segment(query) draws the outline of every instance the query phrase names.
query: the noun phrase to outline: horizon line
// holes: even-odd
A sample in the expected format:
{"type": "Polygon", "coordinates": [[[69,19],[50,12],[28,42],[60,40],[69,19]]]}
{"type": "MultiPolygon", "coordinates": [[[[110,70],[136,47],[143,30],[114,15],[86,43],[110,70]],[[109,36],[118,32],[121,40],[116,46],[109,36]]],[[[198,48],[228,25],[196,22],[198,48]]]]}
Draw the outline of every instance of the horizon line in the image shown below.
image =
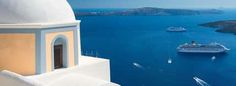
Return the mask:
{"type": "Polygon", "coordinates": [[[77,7],[75,8],[71,7],[74,9],[129,9],[142,8],[148,7],[153,8],[157,8],[170,9],[236,9],[236,7],[228,8],[223,7],[213,8],[182,8],[172,7],[174,8],[166,7],[157,7],[149,6],[146,6],[142,7],[120,7],[114,8],[116,7],[113,8],[109,7],[105,8],[107,7],[102,8],[100,7],[96,8],[88,7],[89,8],[83,7],[81,8],[77,7]]]}

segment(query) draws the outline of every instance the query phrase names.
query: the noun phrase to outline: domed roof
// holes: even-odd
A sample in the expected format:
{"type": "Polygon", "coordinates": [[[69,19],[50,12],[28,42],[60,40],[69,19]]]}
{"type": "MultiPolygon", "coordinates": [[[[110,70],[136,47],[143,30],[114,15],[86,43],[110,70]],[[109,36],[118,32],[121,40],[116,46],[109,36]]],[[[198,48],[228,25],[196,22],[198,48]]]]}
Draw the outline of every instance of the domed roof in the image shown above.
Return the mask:
{"type": "Polygon", "coordinates": [[[72,9],[66,0],[0,0],[0,24],[13,24],[32,23],[43,23],[62,22],[72,22],[76,21],[75,18],[74,14],[72,9]]]}

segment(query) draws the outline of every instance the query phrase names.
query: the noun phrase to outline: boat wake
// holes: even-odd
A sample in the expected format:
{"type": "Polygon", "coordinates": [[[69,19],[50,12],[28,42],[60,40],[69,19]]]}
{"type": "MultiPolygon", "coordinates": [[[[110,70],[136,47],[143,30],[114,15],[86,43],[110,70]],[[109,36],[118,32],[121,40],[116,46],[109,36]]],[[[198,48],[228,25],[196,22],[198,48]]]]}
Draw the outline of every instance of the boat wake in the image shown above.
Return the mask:
{"type": "Polygon", "coordinates": [[[133,64],[135,67],[143,69],[144,67],[141,65],[135,62],[133,64]]]}
{"type": "Polygon", "coordinates": [[[208,83],[201,79],[197,77],[193,77],[193,78],[199,86],[210,86],[208,83]]]}

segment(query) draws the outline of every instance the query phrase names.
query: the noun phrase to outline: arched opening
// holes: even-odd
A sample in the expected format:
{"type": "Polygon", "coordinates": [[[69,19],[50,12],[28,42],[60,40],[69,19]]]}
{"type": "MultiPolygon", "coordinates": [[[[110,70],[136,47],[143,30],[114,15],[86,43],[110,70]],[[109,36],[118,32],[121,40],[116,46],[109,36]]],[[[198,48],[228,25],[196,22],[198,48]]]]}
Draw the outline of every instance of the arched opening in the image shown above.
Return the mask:
{"type": "Polygon", "coordinates": [[[63,68],[63,45],[54,45],[54,67],[55,69],[62,68],[63,68]]]}
{"type": "Polygon", "coordinates": [[[53,47],[52,49],[53,57],[52,55],[53,59],[53,65],[52,63],[53,69],[57,69],[67,67],[67,40],[66,42],[65,38],[58,37],[60,38],[57,38],[54,42],[52,46],[53,47]]]}

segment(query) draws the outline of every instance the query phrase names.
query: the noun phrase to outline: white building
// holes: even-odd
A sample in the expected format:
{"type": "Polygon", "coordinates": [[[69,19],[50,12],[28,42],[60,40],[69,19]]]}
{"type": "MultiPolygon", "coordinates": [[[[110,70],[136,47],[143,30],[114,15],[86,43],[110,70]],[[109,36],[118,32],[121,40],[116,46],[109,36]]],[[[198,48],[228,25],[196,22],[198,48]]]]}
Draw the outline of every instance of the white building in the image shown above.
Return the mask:
{"type": "Polygon", "coordinates": [[[116,84],[111,82],[110,77],[110,65],[108,59],[103,59],[85,56],[81,56],[80,37],[80,21],[76,21],[74,14],[70,6],[66,0],[0,0],[0,72],[0,86],[120,86],[116,84]]]}

